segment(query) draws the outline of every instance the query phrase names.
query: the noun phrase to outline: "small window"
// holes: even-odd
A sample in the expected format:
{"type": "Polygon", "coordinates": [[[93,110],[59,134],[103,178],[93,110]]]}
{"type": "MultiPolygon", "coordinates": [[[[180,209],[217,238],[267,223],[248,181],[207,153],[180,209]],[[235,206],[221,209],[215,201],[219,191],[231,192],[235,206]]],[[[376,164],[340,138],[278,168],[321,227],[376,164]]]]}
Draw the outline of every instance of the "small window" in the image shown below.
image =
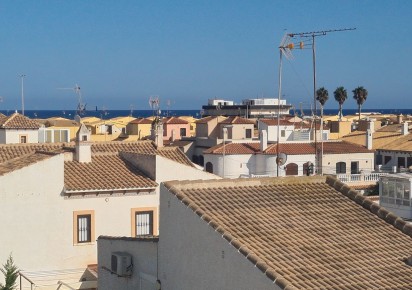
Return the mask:
{"type": "Polygon", "coordinates": [[[382,156],[383,155],[380,154],[376,155],[376,165],[382,165],[382,156]]]}
{"type": "Polygon", "coordinates": [[[82,137],[82,141],[87,141],[87,135],[83,135],[82,137]]]}
{"type": "Polygon", "coordinates": [[[252,138],[252,130],[250,129],[246,129],[245,135],[247,139],[248,137],[249,139],[252,138]]]}
{"type": "Polygon", "coordinates": [[[157,209],[152,207],[150,208],[136,208],[131,210],[132,226],[132,236],[152,235],[157,234],[157,209]]]}
{"type": "Polygon", "coordinates": [[[385,165],[391,161],[391,156],[384,156],[384,165],[385,165]]]}
{"type": "Polygon", "coordinates": [[[285,130],[281,130],[281,137],[285,137],[286,133],[285,134],[285,130]]]}
{"type": "Polygon", "coordinates": [[[344,162],[340,162],[336,163],[336,173],[339,174],[345,174],[346,172],[346,163],[344,162]]]}
{"type": "Polygon", "coordinates": [[[136,235],[136,236],[145,235],[153,235],[153,211],[145,211],[141,212],[136,212],[135,215],[136,235]]]}
{"type": "Polygon", "coordinates": [[[211,162],[207,162],[205,167],[206,171],[206,172],[213,173],[213,164],[211,162]]]}
{"type": "Polygon", "coordinates": [[[180,135],[181,137],[185,137],[186,135],[186,128],[180,128],[180,135]]]}
{"type": "Polygon", "coordinates": [[[73,213],[73,244],[91,243],[94,239],[94,211],[79,211],[73,213]]]}
{"type": "Polygon", "coordinates": [[[27,143],[27,135],[20,135],[20,143],[27,143]]]}

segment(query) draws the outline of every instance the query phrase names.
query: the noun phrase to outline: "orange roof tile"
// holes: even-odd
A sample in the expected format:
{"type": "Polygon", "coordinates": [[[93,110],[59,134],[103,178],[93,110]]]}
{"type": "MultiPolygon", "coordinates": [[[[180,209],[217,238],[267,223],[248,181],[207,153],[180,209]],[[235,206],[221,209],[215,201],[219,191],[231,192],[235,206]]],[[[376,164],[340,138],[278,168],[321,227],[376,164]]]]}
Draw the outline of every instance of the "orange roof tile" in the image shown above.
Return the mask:
{"type": "Polygon", "coordinates": [[[56,155],[57,153],[56,154],[48,152],[42,152],[38,151],[40,152],[29,153],[25,155],[20,156],[16,158],[7,160],[7,161],[0,163],[0,176],[1,176],[19,169],[23,168],[27,166],[49,158],[56,155]]]}
{"type": "Polygon", "coordinates": [[[131,124],[152,124],[152,121],[146,118],[137,118],[135,119],[128,123],[131,124]]]}
{"type": "Polygon", "coordinates": [[[189,122],[185,120],[181,119],[177,117],[167,117],[162,119],[163,124],[189,124],[189,122]]]}
{"type": "Polygon", "coordinates": [[[147,189],[156,187],[158,184],[146,176],[130,163],[116,154],[110,155],[100,155],[92,157],[92,162],[86,163],[82,163],[75,161],[65,161],[64,173],[65,189],[66,192],[85,191],[114,190],[125,190],[147,188],[147,189]]]}
{"type": "Polygon", "coordinates": [[[238,116],[231,116],[220,122],[218,123],[221,124],[255,124],[255,121],[244,118],[242,118],[238,116]]]}
{"type": "Polygon", "coordinates": [[[8,117],[6,117],[0,118],[0,128],[5,129],[38,129],[40,128],[40,124],[31,119],[16,112],[8,117]]]}
{"type": "Polygon", "coordinates": [[[233,248],[244,256],[282,289],[412,289],[412,267],[405,263],[406,258],[411,256],[411,246],[412,226],[388,211],[362,196],[334,178],[287,177],[280,178],[192,181],[173,181],[165,183],[166,188],[185,205],[181,210],[190,210],[196,214],[230,244],[233,248]]]}
{"type": "MultiPolygon", "coordinates": [[[[323,150],[324,154],[336,154],[359,153],[373,153],[373,151],[359,145],[343,141],[333,141],[329,142],[323,142],[323,150]]],[[[298,155],[315,154],[315,143],[279,143],[279,151],[291,155],[298,155]]],[[[225,154],[262,154],[260,150],[260,143],[229,143],[224,146],[225,154]]],[[[223,144],[219,144],[204,151],[205,154],[223,154],[223,144]]],[[[265,154],[277,154],[277,144],[268,144],[267,149],[262,153],[265,154]]],[[[319,142],[317,146],[321,146],[319,142]]]]}

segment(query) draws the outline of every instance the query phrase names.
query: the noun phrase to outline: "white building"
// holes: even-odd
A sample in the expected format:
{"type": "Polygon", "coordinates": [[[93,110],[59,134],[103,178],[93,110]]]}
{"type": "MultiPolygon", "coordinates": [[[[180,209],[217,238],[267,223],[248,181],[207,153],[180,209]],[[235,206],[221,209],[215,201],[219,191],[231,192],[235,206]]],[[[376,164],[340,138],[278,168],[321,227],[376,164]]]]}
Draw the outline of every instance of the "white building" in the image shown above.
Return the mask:
{"type": "Polygon", "coordinates": [[[398,173],[396,174],[391,174],[381,177],[379,183],[379,204],[385,208],[389,210],[395,214],[407,220],[412,220],[412,203],[411,205],[412,197],[411,193],[412,181],[412,173],[398,173]]]}
{"type": "Polygon", "coordinates": [[[111,268],[110,257],[119,252],[132,256],[137,266],[123,278],[116,275],[105,276],[101,282],[99,273],[99,289],[170,289],[188,290],[197,289],[242,290],[257,289],[261,290],[326,289],[412,289],[412,281],[408,278],[412,275],[410,243],[412,226],[388,211],[331,177],[288,177],[251,179],[167,182],[161,185],[160,204],[160,240],[142,241],[133,241],[107,237],[99,237],[99,269],[111,268]],[[145,288],[138,281],[146,281],[145,288]],[[153,248],[158,245],[158,252],[153,248]]]}
{"type": "Polygon", "coordinates": [[[30,143],[38,143],[38,132],[41,125],[34,121],[16,112],[9,116],[0,115],[0,144],[30,143]]]}
{"type": "MultiPolygon", "coordinates": [[[[223,177],[232,178],[236,178],[248,176],[277,176],[277,165],[276,160],[278,153],[283,153],[287,155],[287,159],[285,163],[279,167],[279,176],[292,175],[309,175],[308,171],[310,164],[316,164],[315,153],[315,143],[300,143],[292,142],[276,144],[269,144],[264,140],[258,143],[235,143],[221,144],[204,151],[205,170],[223,177]]],[[[361,172],[370,172],[374,170],[374,152],[362,146],[342,141],[329,141],[322,144],[318,143],[316,147],[320,153],[323,146],[323,159],[319,153],[319,164],[324,174],[357,174],[361,172]]]]}
{"type": "Polygon", "coordinates": [[[22,287],[33,287],[37,289],[87,289],[96,287],[96,279],[93,265],[97,263],[96,246],[96,238],[100,235],[127,236],[131,237],[144,234],[158,235],[158,227],[159,183],[163,181],[189,178],[198,179],[217,178],[214,175],[198,170],[178,148],[156,148],[151,141],[129,142],[111,142],[93,143],[89,142],[90,134],[84,124],[79,131],[76,144],[20,144],[0,145],[0,218],[4,221],[0,226],[0,231],[5,234],[0,236],[0,261],[5,262],[10,252],[24,277],[22,287]]]}

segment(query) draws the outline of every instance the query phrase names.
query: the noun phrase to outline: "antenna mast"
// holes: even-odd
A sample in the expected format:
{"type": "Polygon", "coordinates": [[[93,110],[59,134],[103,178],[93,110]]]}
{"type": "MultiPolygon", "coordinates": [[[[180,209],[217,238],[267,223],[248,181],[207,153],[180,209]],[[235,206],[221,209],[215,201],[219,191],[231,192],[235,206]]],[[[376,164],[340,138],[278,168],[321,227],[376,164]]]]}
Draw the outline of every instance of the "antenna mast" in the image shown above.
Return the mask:
{"type": "MultiPolygon", "coordinates": [[[[315,124],[314,129],[315,153],[315,172],[319,173],[323,176],[323,167],[322,169],[323,164],[319,165],[319,160],[317,146],[317,135],[316,122],[317,116],[316,93],[316,55],[315,42],[315,38],[319,36],[324,36],[328,34],[328,33],[337,32],[352,31],[357,29],[355,28],[344,28],[340,29],[335,29],[309,32],[291,33],[288,34],[289,38],[298,39],[312,38],[312,46],[313,68],[313,94],[314,112],[313,116],[315,124]],[[320,173],[319,171],[320,168],[320,173]]],[[[323,150],[323,136],[321,136],[322,148],[323,150]]],[[[300,42],[300,47],[303,48],[303,41],[300,42]]],[[[323,158],[323,151],[321,155],[322,160],[323,158]]],[[[321,121],[321,126],[323,126],[322,123],[321,121]]]]}
{"type": "Polygon", "coordinates": [[[24,104],[24,79],[26,76],[25,74],[21,74],[20,76],[21,80],[21,93],[22,109],[22,115],[24,116],[25,111],[24,104]]]}

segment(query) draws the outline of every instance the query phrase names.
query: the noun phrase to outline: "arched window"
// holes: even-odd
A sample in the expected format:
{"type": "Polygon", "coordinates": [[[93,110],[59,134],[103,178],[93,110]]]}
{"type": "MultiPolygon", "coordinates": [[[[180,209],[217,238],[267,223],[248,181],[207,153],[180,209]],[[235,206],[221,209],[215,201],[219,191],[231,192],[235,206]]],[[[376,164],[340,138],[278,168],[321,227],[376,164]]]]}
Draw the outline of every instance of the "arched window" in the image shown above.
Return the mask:
{"type": "Polygon", "coordinates": [[[193,155],[192,158],[192,162],[196,164],[199,164],[199,159],[198,155],[193,155]]]}
{"type": "Polygon", "coordinates": [[[298,165],[294,163],[290,163],[286,165],[286,175],[298,175],[298,165]]]}
{"type": "Polygon", "coordinates": [[[211,162],[207,162],[205,168],[207,172],[212,173],[213,173],[213,164],[211,162]]]}
{"type": "Polygon", "coordinates": [[[337,163],[336,164],[336,174],[342,174],[346,173],[346,163],[344,162],[339,162],[337,163]]]}

